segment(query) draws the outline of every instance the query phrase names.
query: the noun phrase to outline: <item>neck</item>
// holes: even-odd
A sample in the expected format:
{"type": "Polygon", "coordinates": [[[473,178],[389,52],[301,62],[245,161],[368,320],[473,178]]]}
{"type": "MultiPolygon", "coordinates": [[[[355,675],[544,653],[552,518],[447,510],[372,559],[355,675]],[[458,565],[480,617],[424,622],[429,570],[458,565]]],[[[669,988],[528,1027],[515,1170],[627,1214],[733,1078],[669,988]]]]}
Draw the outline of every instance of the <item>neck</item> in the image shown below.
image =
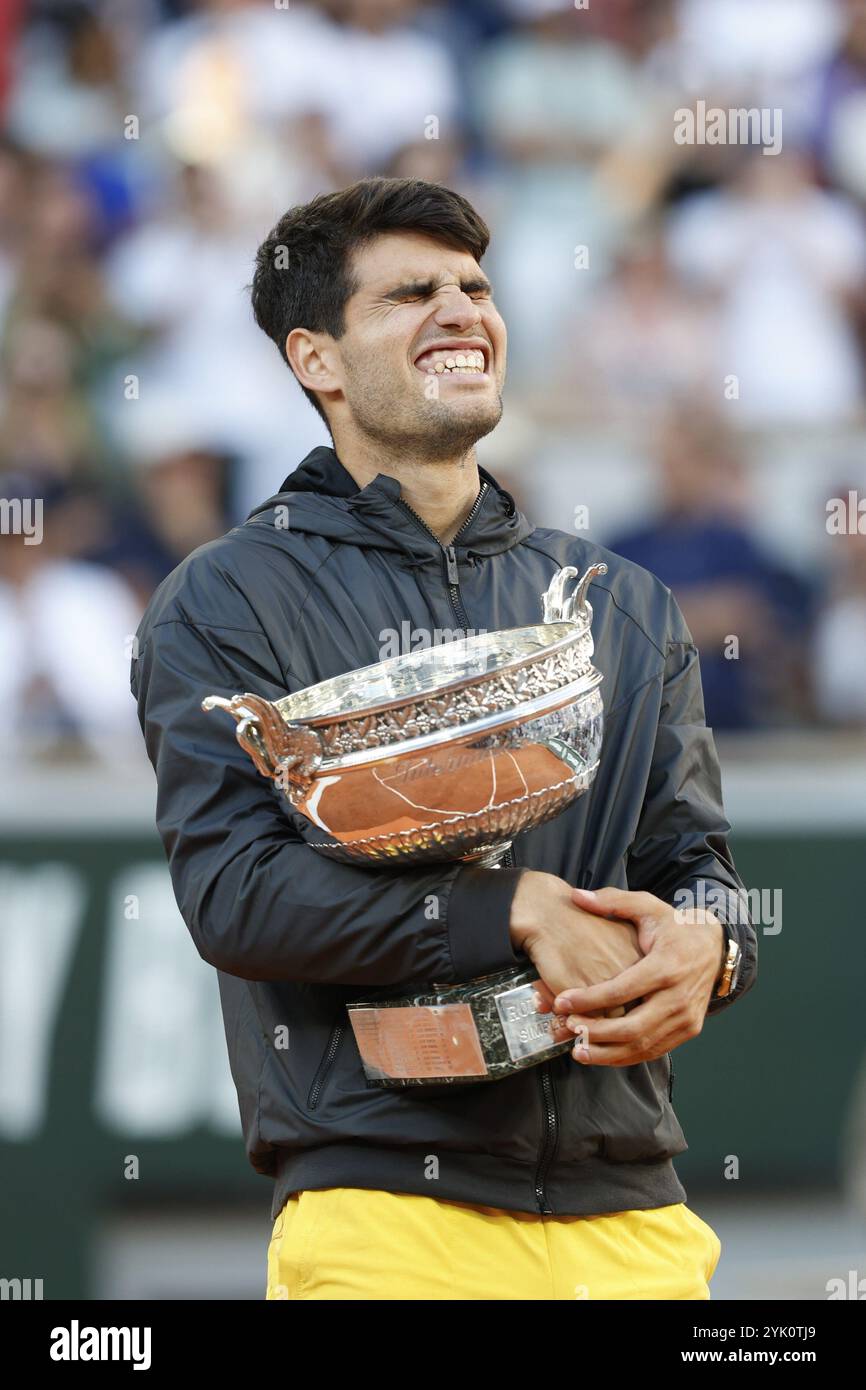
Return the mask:
{"type": "Polygon", "coordinates": [[[401,456],[397,458],[391,456],[377,444],[366,445],[354,443],[345,453],[335,440],[335,451],[341,462],[361,489],[373,480],[379,473],[395,478],[401,485],[402,498],[421,518],[442,544],[448,544],[459,531],[475,503],[480,487],[474,446],[453,457],[434,460],[401,456]]]}

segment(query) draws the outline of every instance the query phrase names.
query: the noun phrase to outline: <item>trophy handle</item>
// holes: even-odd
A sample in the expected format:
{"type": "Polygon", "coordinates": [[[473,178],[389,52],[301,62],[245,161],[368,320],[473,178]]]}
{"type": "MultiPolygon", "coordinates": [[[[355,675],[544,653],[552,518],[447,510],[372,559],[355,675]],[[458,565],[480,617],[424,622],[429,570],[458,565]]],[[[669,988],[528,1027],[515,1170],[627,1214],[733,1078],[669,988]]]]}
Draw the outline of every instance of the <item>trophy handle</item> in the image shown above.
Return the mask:
{"type": "Polygon", "coordinates": [[[320,736],[307,726],[285,721],[272,703],[257,695],[246,693],[229,699],[211,694],[202,701],[202,710],[224,709],[237,720],[236,736],[238,743],[251,757],[260,773],[275,780],[286,790],[285,781],[302,790],[307,790],[322,760],[323,753],[320,736]]]}
{"type": "Polygon", "coordinates": [[[541,597],[543,612],[543,621],[547,623],[567,621],[588,625],[592,618],[592,611],[586,597],[589,586],[594,578],[607,573],[607,565],[601,561],[590,566],[580,579],[575,589],[569,598],[565,598],[565,585],[579,573],[575,566],[566,566],[559,569],[551,581],[547,590],[541,597]]]}

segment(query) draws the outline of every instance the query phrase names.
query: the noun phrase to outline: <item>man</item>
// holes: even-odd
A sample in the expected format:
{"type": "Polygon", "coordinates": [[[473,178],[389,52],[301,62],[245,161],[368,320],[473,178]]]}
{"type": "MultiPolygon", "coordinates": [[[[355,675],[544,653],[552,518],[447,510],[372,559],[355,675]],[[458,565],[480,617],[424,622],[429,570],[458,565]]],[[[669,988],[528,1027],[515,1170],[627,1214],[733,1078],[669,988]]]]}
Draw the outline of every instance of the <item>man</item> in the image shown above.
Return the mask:
{"type": "Polygon", "coordinates": [[[251,1164],[275,1180],[267,1298],[704,1299],[721,1249],[716,1233],[687,1208],[671,1159],[687,1147],[672,1107],[672,1052],[755,981],[756,936],[738,903],[742,886],[728,852],[715,749],[703,717],[697,652],[669,591],[643,569],[563,532],[534,528],[475,458],[474,446],[501,418],[507,335],[480,264],[490,236],[481,218],[459,194],[421,181],[368,179],[285,214],[259,250],[252,290],[254,312],[330,429],[334,448],[316,448],[246,523],[190,555],[158,589],[141,624],[132,684],[159,788],[157,816],[180,909],[201,955],[218,969],[229,1053],[251,1164]],[[603,557],[609,574],[593,585],[595,662],[603,674],[607,727],[595,785],[555,820],[516,839],[510,865],[496,871],[462,863],[380,870],[336,862],[305,843],[322,832],[304,820],[236,744],[230,723],[201,713],[202,696],[250,691],[271,699],[377,660],[393,631],[490,630],[538,621],[541,595],[561,565],[586,566],[603,557]],[[588,1047],[496,1081],[437,1090],[368,1087],[345,1006],[371,989],[471,979],[530,957],[575,1027],[587,1028],[588,1047]]]}

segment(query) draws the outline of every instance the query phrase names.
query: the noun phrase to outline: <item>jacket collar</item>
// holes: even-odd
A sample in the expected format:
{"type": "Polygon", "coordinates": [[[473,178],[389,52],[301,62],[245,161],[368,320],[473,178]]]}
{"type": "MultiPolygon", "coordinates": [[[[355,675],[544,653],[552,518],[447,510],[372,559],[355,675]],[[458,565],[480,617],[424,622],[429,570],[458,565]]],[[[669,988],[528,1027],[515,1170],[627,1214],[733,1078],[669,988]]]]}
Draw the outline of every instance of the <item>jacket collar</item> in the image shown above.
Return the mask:
{"type": "MultiPolygon", "coordinates": [[[[400,549],[410,549],[417,554],[433,549],[440,553],[441,548],[432,535],[426,536],[421,522],[414,520],[402,502],[402,489],[398,480],[382,472],[361,489],[330,446],[317,446],[284,481],[278,495],[312,494],[318,499],[340,499],[340,510],[361,522],[371,531],[382,536],[400,534],[400,549]]],[[[481,555],[493,554],[509,549],[530,534],[534,528],[517,507],[513,497],[480,465],[478,470],[484,493],[481,505],[467,527],[459,534],[458,548],[481,555]]]]}
{"type": "Polygon", "coordinates": [[[281,494],[289,492],[312,492],[322,495],[341,497],[351,497],[360,491],[356,482],[342,464],[333,448],[326,446],[318,446],[311,450],[297,467],[284,481],[279,490],[281,494]]]}

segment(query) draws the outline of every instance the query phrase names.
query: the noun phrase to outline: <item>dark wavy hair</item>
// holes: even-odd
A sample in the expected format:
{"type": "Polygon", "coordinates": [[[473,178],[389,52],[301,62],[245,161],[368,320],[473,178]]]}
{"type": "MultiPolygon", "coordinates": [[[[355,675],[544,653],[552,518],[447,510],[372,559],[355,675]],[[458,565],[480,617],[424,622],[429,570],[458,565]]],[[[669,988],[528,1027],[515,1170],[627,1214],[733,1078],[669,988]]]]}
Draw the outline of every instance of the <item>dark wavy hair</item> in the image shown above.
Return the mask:
{"type": "MultiPolygon", "coordinates": [[[[294,328],[301,327],[339,339],[345,331],[345,304],[359,286],[352,269],[352,253],[381,233],[402,230],[424,233],[451,247],[469,252],[479,262],[490,241],[489,227],[463,196],[441,185],[414,178],[370,177],[291,209],[282,216],[259,247],[250,293],[256,323],[277,345],[286,362],[285,339],[294,328]]],[[[305,394],[327,426],[327,416],[314,391],[302,386],[305,394]]]]}

